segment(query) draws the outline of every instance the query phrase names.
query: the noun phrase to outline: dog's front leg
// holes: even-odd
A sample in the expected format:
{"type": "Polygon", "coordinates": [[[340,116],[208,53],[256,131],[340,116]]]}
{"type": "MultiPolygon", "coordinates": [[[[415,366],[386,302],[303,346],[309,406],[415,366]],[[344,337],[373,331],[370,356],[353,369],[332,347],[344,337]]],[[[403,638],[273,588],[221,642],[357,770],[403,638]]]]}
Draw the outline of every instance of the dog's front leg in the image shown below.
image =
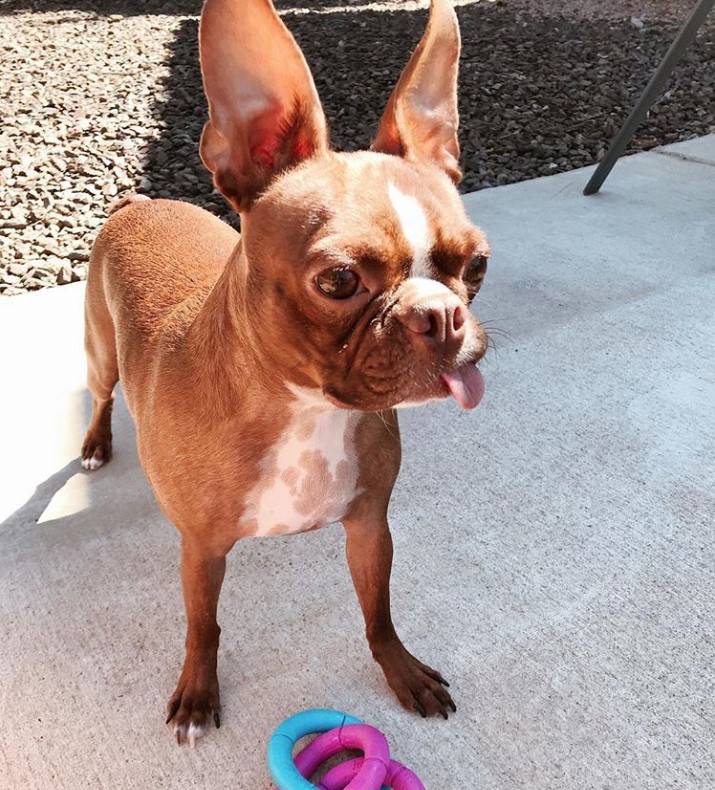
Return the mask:
{"type": "Polygon", "coordinates": [[[217,654],[220,632],[217,622],[217,605],[226,565],[226,554],[209,553],[199,542],[183,538],[181,553],[181,567],[182,583],[187,619],[186,653],[183,669],[175,691],[169,700],[167,724],[172,721],[179,745],[186,741],[193,747],[196,738],[204,734],[212,716],[216,727],[220,726],[220,702],[217,672],[217,654]]]}
{"type": "Polygon", "coordinates": [[[409,653],[396,633],[391,617],[389,588],[393,551],[392,539],[385,514],[369,517],[363,514],[343,521],[347,536],[347,557],[351,574],[365,620],[367,637],[373,656],[383,669],[388,683],[404,706],[425,716],[438,714],[448,719],[448,711],[457,709],[445,687],[447,683],[439,672],[422,663],[409,653]]]}

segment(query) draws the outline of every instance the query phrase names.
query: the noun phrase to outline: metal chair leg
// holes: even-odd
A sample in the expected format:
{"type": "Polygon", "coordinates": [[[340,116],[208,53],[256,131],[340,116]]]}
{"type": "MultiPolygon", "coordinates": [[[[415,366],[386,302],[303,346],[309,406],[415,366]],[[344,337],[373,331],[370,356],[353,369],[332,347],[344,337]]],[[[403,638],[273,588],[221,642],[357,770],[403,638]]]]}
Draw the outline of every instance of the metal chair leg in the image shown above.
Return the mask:
{"type": "Polygon", "coordinates": [[[600,163],[583,191],[584,196],[597,193],[616,162],[623,153],[638,127],[642,123],[655,100],[664,87],[677,63],[691,44],[697,33],[715,4],[715,0],[700,0],[697,4],[684,24],[661,62],[623,126],[615,136],[605,157],[600,163]]]}

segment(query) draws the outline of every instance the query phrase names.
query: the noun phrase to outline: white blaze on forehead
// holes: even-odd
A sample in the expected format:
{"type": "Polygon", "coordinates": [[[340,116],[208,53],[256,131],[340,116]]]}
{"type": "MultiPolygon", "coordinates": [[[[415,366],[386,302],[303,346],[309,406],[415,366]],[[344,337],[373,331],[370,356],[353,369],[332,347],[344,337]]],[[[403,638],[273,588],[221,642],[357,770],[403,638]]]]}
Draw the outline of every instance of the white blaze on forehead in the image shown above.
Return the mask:
{"type": "Polygon", "coordinates": [[[431,277],[433,273],[430,259],[431,239],[427,217],[417,198],[403,193],[392,182],[388,182],[388,194],[394,209],[399,219],[403,234],[411,248],[413,256],[411,275],[417,277],[431,277]]]}

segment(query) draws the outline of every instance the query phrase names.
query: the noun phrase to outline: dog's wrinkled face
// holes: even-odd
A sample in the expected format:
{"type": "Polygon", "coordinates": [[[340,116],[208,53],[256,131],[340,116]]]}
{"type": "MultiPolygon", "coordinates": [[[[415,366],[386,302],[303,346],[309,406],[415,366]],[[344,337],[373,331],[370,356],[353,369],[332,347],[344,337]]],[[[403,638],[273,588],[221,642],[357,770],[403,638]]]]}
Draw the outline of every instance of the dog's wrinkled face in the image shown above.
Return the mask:
{"type": "Polygon", "coordinates": [[[286,384],[314,388],[336,405],[364,410],[382,410],[396,406],[418,404],[452,394],[463,408],[476,407],[483,391],[482,378],[474,364],[486,351],[486,334],[467,308],[485,276],[489,248],[481,231],[469,222],[454,184],[439,168],[372,151],[348,154],[330,153],[307,162],[273,182],[244,219],[243,234],[250,302],[261,306],[261,342],[275,372],[286,384]]]}
{"type": "Polygon", "coordinates": [[[252,326],[250,342],[261,345],[260,360],[276,383],[310,388],[336,405],[364,410],[381,410],[453,395],[464,409],[476,406],[483,392],[482,378],[474,364],[485,352],[486,336],[467,308],[485,273],[488,248],[481,232],[468,221],[455,187],[460,178],[457,87],[460,46],[459,24],[450,0],[431,0],[427,27],[390,96],[369,151],[342,155],[330,151],[326,120],[310,71],[301,51],[269,1],[206,0],[202,14],[200,36],[202,71],[210,115],[201,138],[201,155],[217,186],[241,215],[243,238],[241,259],[252,326]]]}

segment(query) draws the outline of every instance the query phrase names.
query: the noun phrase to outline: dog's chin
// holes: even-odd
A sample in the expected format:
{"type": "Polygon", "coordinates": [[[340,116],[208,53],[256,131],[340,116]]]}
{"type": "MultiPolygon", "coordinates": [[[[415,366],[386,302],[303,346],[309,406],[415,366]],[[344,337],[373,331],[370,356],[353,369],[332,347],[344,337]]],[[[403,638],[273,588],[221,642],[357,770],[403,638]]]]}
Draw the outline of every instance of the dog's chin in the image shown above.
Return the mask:
{"type": "Polygon", "coordinates": [[[340,391],[333,387],[325,387],[322,392],[324,398],[330,403],[337,408],[367,412],[378,412],[388,410],[397,406],[397,402],[394,398],[390,399],[376,398],[371,393],[361,393],[353,390],[349,391],[340,391]]]}
{"type": "Polygon", "coordinates": [[[322,389],[325,399],[338,408],[366,411],[383,411],[395,408],[399,409],[422,406],[432,402],[444,400],[453,397],[464,411],[474,409],[482,400],[485,389],[483,377],[475,363],[467,363],[442,373],[429,384],[416,390],[412,387],[406,387],[401,391],[378,397],[374,393],[351,390],[341,391],[333,386],[322,389]]]}

